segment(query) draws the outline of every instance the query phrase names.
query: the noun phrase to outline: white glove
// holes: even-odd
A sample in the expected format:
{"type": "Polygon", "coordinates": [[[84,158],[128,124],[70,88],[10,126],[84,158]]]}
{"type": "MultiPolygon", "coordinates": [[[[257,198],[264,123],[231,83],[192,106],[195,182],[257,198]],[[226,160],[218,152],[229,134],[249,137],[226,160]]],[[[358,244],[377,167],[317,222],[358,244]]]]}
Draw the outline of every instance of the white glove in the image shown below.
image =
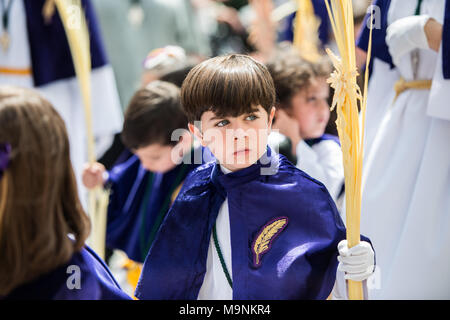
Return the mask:
{"type": "Polygon", "coordinates": [[[428,15],[419,15],[415,16],[410,16],[397,20],[388,26],[387,30],[386,41],[390,53],[393,59],[394,64],[397,65],[402,56],[416,49],[429,49],[428,42],[424,29],[424,26],[430,18],[428,15]]]}
{"type": "Polygon", "coordinates": [[[368,242],[362,241],[357,245],[348,249],[347,240],[341,240],[338,245],[339,256],[337,258],[339,262],[338,266],[338,270],[345,272],[344,278],[349,280],[360,281],[366,280],[374,271],[374,252],[371,246],[368,242]]]}

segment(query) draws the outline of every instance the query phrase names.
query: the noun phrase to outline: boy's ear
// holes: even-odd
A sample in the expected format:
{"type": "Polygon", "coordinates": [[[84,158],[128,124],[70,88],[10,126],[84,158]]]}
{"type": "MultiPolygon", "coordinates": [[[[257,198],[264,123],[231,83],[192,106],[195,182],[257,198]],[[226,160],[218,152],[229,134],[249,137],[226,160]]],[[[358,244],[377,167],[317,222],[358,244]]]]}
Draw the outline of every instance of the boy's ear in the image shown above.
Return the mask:
{"type": "Polygon", "coordinates": [[[180,142],[184,144],[186,146],[190,146],[192,143],[193,137],[191,132],[187,130],[185,130],[183,134],[180,138],[180,142]]]}
{"type": "Polygon", "coordinates": [[[271,109],[269,116],[269,123],[268,128],[269,126],[269,131],[271,130],[274,118],[276,111],[276,109],[274,105],[271,109]]]}
{"type": "Polygon", "coordinates": [[[203,136],[201,132],[198,127],[191,123],[188,123],[188,128],[191,133],[201,142],[202,146],[205,146],[203,139],[203,136]]]}

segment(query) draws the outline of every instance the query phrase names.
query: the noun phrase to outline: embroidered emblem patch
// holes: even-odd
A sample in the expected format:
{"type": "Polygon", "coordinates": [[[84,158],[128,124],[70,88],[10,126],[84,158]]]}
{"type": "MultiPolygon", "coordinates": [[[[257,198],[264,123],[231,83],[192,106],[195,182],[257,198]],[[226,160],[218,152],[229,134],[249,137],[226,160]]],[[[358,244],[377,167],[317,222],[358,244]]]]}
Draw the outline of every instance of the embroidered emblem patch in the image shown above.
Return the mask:
{"type": "Polygon", "coordinates": [[[273,242],[278,235],[284,230],[288,223],[288,217],[276,217],[264,225],[258,233],[252,245],[253,261],[254,267],[258,267],[261,265],[261,261],[262,255],[266,253],[271,247],[273,242]]]}

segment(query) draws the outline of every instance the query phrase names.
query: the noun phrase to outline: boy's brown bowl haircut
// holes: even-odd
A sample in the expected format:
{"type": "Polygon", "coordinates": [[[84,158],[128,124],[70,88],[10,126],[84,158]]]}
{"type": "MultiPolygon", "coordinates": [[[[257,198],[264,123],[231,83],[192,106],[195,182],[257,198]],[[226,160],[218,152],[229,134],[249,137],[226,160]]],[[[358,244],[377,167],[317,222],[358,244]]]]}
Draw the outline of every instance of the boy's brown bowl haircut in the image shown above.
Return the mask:
{"type": "Polygon", "coordinates": [[[180,89],[175,85],[171,83],[157,80],[152,82],[145,87],[137,91],[132,98],[124,116],[124,124],[121,136],[123,142],[126,147],[133,150],[155,143],[163,145],[175,145],[177,141],[171,141],[172,133],[177,129],[187,129],[187,118],[181,106],[180,95],[180,89]]]}
{"type": "Polygon", "coordinates": [[[181,91],[181,98],[183,107],[190,123],[200,120],[203,113],[207,111],[212,111],[219,117],[235,117],[253,112],[256,106],[260,105],[269,114],[275,102],[275,89],[272,78],[266,67],[249,56],[240,54],[233,54],[229,55],[212,58],[201,63],[196,66],[190,71],[183,84],[181,91]]]}

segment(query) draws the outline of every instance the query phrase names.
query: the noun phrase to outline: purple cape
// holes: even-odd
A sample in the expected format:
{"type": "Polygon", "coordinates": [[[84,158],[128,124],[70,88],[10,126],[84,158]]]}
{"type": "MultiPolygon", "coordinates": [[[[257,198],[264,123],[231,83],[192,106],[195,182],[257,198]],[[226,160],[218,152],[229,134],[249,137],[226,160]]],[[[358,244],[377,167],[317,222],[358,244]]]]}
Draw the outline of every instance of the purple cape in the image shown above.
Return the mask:
{"type": "Polygon", "coordinates": [[[282,155],[274,154],[269,150],[256,164],[225,176],[217,163],[211,162],[196,169],[189,176],[167,216],[147,256],[135,294],[140,299],[197,299],[206,271],[206,263],[212,228],[224,199],[228,196],[230,223],[232,258],[233,300],[272,299],[326,299],[332,290],[335,280],[337,265],[337,245],[345,236],[345,229],[334,203],[324,186],[294,166],[282,155]],[[271,222],[284,220],[288,222],[270,238],[268,249],[256,257],[255,242],[271,222]],[[272,168],[271,174],[260,175],[268,167],[272,168]]]}
{"type": "MultiPolygon", "coordinates": [[[[74,77],[75,73],[69,46],[63,25],[60,17],[56,9],[50,24],[46,25],[41,11],[46,0],[24,0],[26,15],[26,19],[31,58],[33,78],[35,86],[41,86],[54,81],[74,77]]],[[[90,37],[91,63],[93,69],[107,64],[106,53],[101,39],[101,35],[94,9],[90,1],[86,0],[82,0],[82,4],[86,17],[90,37]]]]}
{"type": "MultiPolygon", "coordinates": [[[[371,61],[375,57],[389,64],[393,69],[394,67],[391,56],[390,54],[385,40],[388,21],[387,20],[387,16],[390,4],[390,0],[375,0],[373,3],[374,6],[378,6],[380,9],[381,18],[380,16],[380,29],[374,28],[372,32],[372,52],[371,61]]],[[[371,15],[369,12],[365,17],[360,30],[356,43],[358,47],[367,52],[369,39],[370,30],[367,26],[371,15]]]]}
{"type": "Polygon", "coordinates": [[[39,278],[15,288],[6,298],[6,300],[129,300],[132,298],[123,292],[104,262],[97,256],[93,250],[86,246],[80,252],[74,253],[70,261],[50,272],[39,277],[39,278]],[[79,286],[77,283],[76,277],[79,277],[79,286]]]}
{"type": "MultiPolygon", "coordinates": [[[[315,15],[319,17],[321,21],[318,31],[318,36],[321,42],[322,47],[328,43],[329,39],[330,27],[330,23],[328,14],[324,0],[313,0],[312,2],[315,15]]],[[[293,26],[296,14],[295,12],[286,18],[287,19],[286,24],[286,28],[279,33],[279,41],[288,41],[292,42],[294,37],[293,26]]]]}
{"type": "Polygon", "coordinates": [[[126,253],[130,259],[139,262],[144,262],[151,244],[161,223],[171,204],[172,196],[177,187],[182,184],[187,175],[199,165],[191,161],[180,164],[166,173],[153,173],[143,168],[137,156],[134,155],[125,162],[114,167],[109,173],[109,181],[106,183],[111,185],[111,191],[108,213],[106,240],[107,247],[111,249],[120,249],[126,253]]]}

